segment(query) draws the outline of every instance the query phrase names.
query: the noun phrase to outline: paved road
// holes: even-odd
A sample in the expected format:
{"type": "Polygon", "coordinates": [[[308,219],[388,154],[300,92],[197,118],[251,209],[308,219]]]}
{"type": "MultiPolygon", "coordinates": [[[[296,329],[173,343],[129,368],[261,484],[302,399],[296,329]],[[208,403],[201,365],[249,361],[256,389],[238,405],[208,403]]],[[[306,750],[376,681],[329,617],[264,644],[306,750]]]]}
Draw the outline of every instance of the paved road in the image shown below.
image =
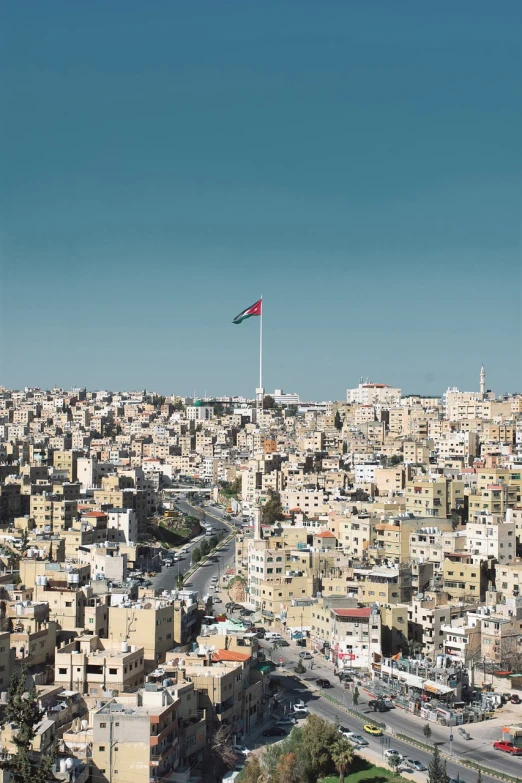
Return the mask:
{"type": "MultiPolygon", "coordinates": [[[[230,543],[221,549],[221,554],[214,558],[212,562],[198,569],[186,585],[196,590],[202,595],[207,592],[211,581],[211,577],[215,574],[219,576],[234,561],[234,544],[230,543]]],[[[171,590],[175,588],[176,581],[178,574],[186,574],[192,565],[191,551],[201,542],[204,535],[193,539],[188,545],[190,552],[170,568],[163,567],[162,572],[152,579],[154,588],[161,590],[171,590]]],[[[200,510],[205,512],[204,522],[210,522],[216,532],[223,532],[226,536],[234,526],[229,524],[223,520],[224,512],[221,508],[206,507],[200,510]]],[[[176,506],[184,513],[195,515],[195,509],[183,499],[176,500],[176,506]]]]}
{"type": "MultiPolygon", "coordinates": [[[[500,737],[500,728],[502,724],[519,722],[520,718],[506,715],[504,719],[465,726],[474,739],[470,741],[462,740],[456,726],[452,731],[454,739],[451,750],[453,756],[467,757],[487,767],[501,771],[522,779],[522,759],[492,750],[492,742],[500,737]]],[[[299,677],[304,681],[302,699],[309,704],[310,711],[332,720],[338,719],[339,723],[351,729],[360,731],[362,727],[361,722],[321,697],[321,691],[314,682],[319,677],[329,679],[333,686],[326,692],[348,707],[352,706],[352,692],[346,692],[333,674],[333,667],[318,654],[314,659],[313,669],[307,668],[307,672],[299,677]]],[[[368,707],[368,702],[371,697],[364,691],[364,686],[359,686],[359,703],[356,709],[371,718],[386,724],[392,746],[397,748],[403,755],[420,760],[427,765],[428,754],[395,739],[392,734],[401,733],[425,743],[427,742],[422,732],[426,722],[398,708],[382,714],[375,715],[368,707]]],[[[273,661],[278,662],[281,656],[284,662],[283,666],[292,671],[302,649],[292,646],[278,649],[272,653],[273,661]]],[[[450,752],[449,737],[452,729],[430,724],[432,735],[430,742],[437,742],[444,752],[450,752]]],[[[476,773],[452,762],[448,762],[448,768],[452,775],[460,772],[462,781],[473,783],[476,779],[476,773]]],[[[270,655],[271,645],[263,640],[260,645],[267,648],[267,659],[270,655]]],[[[379,750],[381,741],[367,739],[379,750]]],[[[309,668],[310,661],[304,661],[305,665],[309,668]]]]}

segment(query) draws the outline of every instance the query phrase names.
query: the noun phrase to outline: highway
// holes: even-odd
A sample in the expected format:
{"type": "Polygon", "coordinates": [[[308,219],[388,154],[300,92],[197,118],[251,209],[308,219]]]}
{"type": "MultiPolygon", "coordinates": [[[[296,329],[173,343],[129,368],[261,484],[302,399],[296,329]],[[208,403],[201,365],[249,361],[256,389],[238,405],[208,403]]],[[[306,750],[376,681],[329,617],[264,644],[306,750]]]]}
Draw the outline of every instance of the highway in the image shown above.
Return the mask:
{"type": "MultiPolygon", "coordinates": [[[[374,720],[386,725],[384,745],[380,739],[367,736],[372,751],[382,754],[387,747],[394,747],[404,756],[420,760],[427,766],[432,755],[397,739],[393,735],[401,733],[428,745],[422,731],[426,722],[398,708],[384,713],[375,713],[367,707],[371,696],[366,693],[362,684],[359,688],[360,695],[357,707],[352,706],[352,694],[345,691],[333,674],[332,666],[317,654],[314,658],[313,670],[309,669],[310,661],[303,661],[308,671],[299,676],[300,684],[292,677],[284,677],[285,688],[297,698],[302,698],[312,712],[330,720],[337,720],[343,726],[362,734],[362,722],[322,696],[322,691],[315,684],[316,678],[327,678],[333,686],[324,692],[346,706],[368,715],[368,721],[374,720]]],[[[472,736],[471,742],[462,739],[456,726],[452,729],[430,724],[432,735],[429,743],[437,743],[443,753],[451,753],[452,758],[466,757],[484,766],[522,779],[522,758],[513,757],[493,749],[492,742],[501,738],[501,725],[520,722],[519,706],[513,708],[513,714],[502,718],[477,724],[467,724],[465,728],[472,736]],[[450,733],[454,735],[450,750],[450,733]]],[[[266,649],[267,658],[272,658],[276,663],[283,657],[283,671],[292,672],[302,649],[293,645],[272,651],[270,644],[262,640],[260,645],[266,649]]],[[[475,771],[464,767],[455,761],[448,761],[448,773],[454,778],[459,772],[461,781],[475,783],[477,776],[475,771]]],[[[483,781],[495,780],[483,775],[483,781]]],[[[415,779],[423,779],[421,773],[415,779]]]]}

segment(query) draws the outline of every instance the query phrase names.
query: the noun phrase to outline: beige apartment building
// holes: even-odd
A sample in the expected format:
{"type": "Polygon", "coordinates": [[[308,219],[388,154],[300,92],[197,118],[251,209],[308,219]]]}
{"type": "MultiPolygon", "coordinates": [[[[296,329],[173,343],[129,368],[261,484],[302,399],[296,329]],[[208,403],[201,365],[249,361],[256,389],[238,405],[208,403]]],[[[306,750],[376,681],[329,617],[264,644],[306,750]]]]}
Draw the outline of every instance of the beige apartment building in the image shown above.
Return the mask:
{"type": "Polygon", "coordinates": [[[354,569],[354,575],[362,577],[359,582],[357,600],[362,604],[369,604],[382,603],[391,604],[406,603],[410,600],[411,594],[412,578],[411,567],[402,563],[398,568],[377,568],[367,571],[360,569],[354,569]]]}
{"type": "Polygon", "coordinates": [[[158,663],[165,661],[166,653],[178,645],[184,643],[196,621],[197,603],[197,595],[190,591],[181,591],[176,600],[152,598],[143,599],[128,606],[113,606],[109,607],[108,630],[108,638],[115,643],[127,642],[138,649],[144,648],[145,671],[146,673],[157,667],[158,663]]]}
{"type": "Polygon", "coordinates": [[[454,605],[447,603],[447,596],[443,593],[433,593],[429,592],[421,597],[413,599],[408,610],[408,637],[422,644],[423,654],[431,657],[439,655],[444,649],[444,626],[451,624],[455,618],[464,616],[467,612],[464,606],[454,605]]]}
{"type": "Polygon", "coordinates": [[[502,592],[503,596],[507,598],[511,597],[517,597],[522,594],[522,560],[518,558],[512,563],[499,565],[498,563],[495,567],[496,577],[495,585],[497,590],[502,592]]]}
{"type": "Polygon", "coordinates": [[[112,692],[112,695],[137,689],[144,684],[144,648],[129,647],[127,643],[116,644],[100,639],[97,635],[82,636],[56,650],[55,663],[55,684],[60,685],[67,690],[76,690],[83,694],[100,697],[112,692]]]}
{"type": "Polygon", "coordinates": [[[162,780],[172,774],[179,765],[180,751],[180,737],[177,711],[179,700],[167,690],[155,691],[142,690],[135,698],[135,703],[113,699],[92,713],[92,783],[148,783],[155,779],[162,780]]]}
{"type": "Polygon", "coordinates": [[[488,588],[489,578],[488,563],[484,562],[478,565],[473,563],[472,556],[467,553],[455,553],[447,556],[443,563],[443,590],[448,593],[451,600],[474,601],[483,601],[488,588]]]}
{"type": "Polygon", "coordinates": [[[369,514],[361,513],[356,516],[350,516],[332,513],[328,517],[328,524],[330,532],[334,534],[340,546],[347,553],[355,557],[363,557],[366,551],[374,542],[376,538],[375,520],[369,514]]]}
{"type": "Polygon", "coordinates": [[[430,450],[425,443],[415,441],[405,440],[403,443],[403,460],[405,464],[411,464],[424,465],[429,463],[430,450]]]}
{"type": "Polygon", "coordinates": [[[434,517],[444,519],[448,517],[453,509],[457,509],[464,505],[464,482],[441,478],[435,478],[423,476],[417,476],[406,484],[406,503],[407,511],[417,516],[434,517]]]}
{"type": "Polygon", "coordinates": [[[443,531],[437,526],[426,526],[410,534],[410,547],[409,545],[410,558],[414,560],[433,563],[435,571],[441,571],[443,562],[446,557],[452,554],[466,552],[467,550],[467,535],[465,530],[452,531],[448,530],[443,531]]]}

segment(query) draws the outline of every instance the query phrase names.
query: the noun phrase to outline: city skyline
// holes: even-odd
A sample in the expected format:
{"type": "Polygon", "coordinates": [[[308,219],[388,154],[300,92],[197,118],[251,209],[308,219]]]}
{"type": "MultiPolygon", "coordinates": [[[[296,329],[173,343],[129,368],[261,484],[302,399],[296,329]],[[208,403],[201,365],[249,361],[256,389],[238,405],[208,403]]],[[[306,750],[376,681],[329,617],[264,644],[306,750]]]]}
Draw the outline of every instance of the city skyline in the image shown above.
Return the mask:
{"type": "Polygon", "coordinates": [[[124,15],[114,4],[29,3],[32,23],[27,25],[27,3],[4,8],[5,121],[3,131],[1,336],[0,383],[13,388],[29,385],[100,388],[153,388],[164,394],[209,390],[214,396],[256,393],[259,338],[253,323],[237,329],[229,322],[241,308],[264,294],[264,387],[298,391],[303,399],[338,399],[363,376],[421,394],[441,394],[449,386],[475,390],[481,363],[487,366],[489,387],[500,393],[522,389],[520,296],[521,110],[519,95],[521,4],[505,2],[502,14],[485,2],[474,3],[472,18],[465,5],[438,4],[437,8],[332,2],[298,4],[265,3],[262,8],[231,2],[225,11],[207,3],[175,4],[127,2],[124,15]]]}

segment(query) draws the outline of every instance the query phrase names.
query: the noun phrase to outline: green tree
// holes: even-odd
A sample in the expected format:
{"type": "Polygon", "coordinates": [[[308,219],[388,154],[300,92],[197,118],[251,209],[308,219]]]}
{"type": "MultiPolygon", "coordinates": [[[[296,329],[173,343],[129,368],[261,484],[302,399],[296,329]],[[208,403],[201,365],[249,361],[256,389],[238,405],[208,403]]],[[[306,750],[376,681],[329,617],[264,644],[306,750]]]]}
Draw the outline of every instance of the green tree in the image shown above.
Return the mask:
{"type": "Polygon", "coordinates": [[[200,549],[197,547],[195,547],[192,552],[192,562],[196,564],[199,563],[202,557],[200,549]]]}
{"type": "MultiPolygon", "coordinates": [[[[428,783],[445,783],[445,765],[441,757],[438,745],[434,745],[433,757],[429,765],[428,772],[428,783]]],[[[447,775],[446,780],[447,782],[447,775]]]]}
{"type": "Polygon", "coordinates": [[[353,762],[354,755],[352,746],[350,744],[346,739],[343,738],[335,743],[331,750],[332,760],[335,767],[339,775],[339,783],[344,783],[344,776],[353,762]]]}
{"type": "Polygon", "coordinates": [[[332,723],[312,714],[308,716],[307,720],[302,730],[303,734],[303,743],[308,749],[311,765],[311,771],[317,780],[326,775],[331,771],[333,764],[332,760],[331,749],[338,740],[338,734],[333,723],[332,723]]]}
{"type": "Polygon", "coordinates": [[[337,410],[335,416],[334,420],[334,424],[335,428],[339,431],[341,431],[343,427],[343,423],[339,410],[337,410]]]}
{"type": "Polygon", "coordinates": [[[358,688],[359,687],[355,686],[352,696],[353,701],[353,705],[356,706],[358,705],[360,693],[358,688]]]}
{"type": "Polygon", "coordinates": [[[284,512],[280,501],[280,497],[278,493],[271,491],[269,493],[269,498],[262,509],[262,519],[263,523],[272,525],[277,521],[282,519],[284,512]]]}
{"type": "Polygon", "coordinates": [[[301,659],[299,657],[299,659],[296,666],[295,665],[294,671],[299,674],[302,674],[306,672],[306,668],[305,668],[301,659]]]}
{"type": "Polygon", "coordinates": [[[178,574],[176,578],[176,585],[177,589],[182,589],[184,585],[184,578],[183,574],[178,574]]]}
{"type": "Polygon", "coordinates": [[[209,540],[209,543],[210,549],[215,549],[215,548],[219,542],[219,540],[217,536],[216,535],[212,535],[209,540]]]}
{"type": "Polygon", "coordinates": [[[210,551],[210,545],[208,540],[204,538],[201,542],[200,546],[200,550],[202,557],[205,557],[210,551]]]}
{"type": "Polygon", "coordinates": [[[274,397],[270,395],[265,395],[263,399],[263,409],[266,410],[271,410],[277,408],[274,397]]]}
{"type": "Polygon", "coordinates": [[[391,459],[390,457],[389,463],[391,466],[395,466],[401,463],[402,463],[403,459],[402,455],[392,455],[391,459]]]}
{"type": "Polygon", "coordinates": [[[432,734],[432,730],[429,724],[430,723],[426,723],[423,729],[423,733],[426,739],[429,740],[432,734]]]}
{"type": "Polygon", "coordinates": [[[286,411],[288,417],[293,417],[297,416],[298,411],[298,407],[296,404],[292,404],[287,406],[286,411]]]}
{"type": "Polygon", "coordinates": [[[394,754],[395,755],[391,755],[388,759],[388,762],[394,773],[396,773],[399,766],[401,762],[399,756],[394,754]]]}
{"type": "Polygon", "coordinates": [[[32,749],[33,741],[36,735],[36,727],[45,715],[44,710],[39,708],[36,691],[34,686],[27,695],[25,685],[27,674],[27,668],[23,665],[20,671],[11,678],[8,690],[8,700],[5,711],[5,722],[12,723],[17,727],[17,731],[13,735],[13,741],[16,747],[16,754],[0,761],[0,768],[9,772],[10,783],[47,783],[55,778],[52,774],[52,767],[56,758],[59,741],[55,740],[51,748],[36,762],[33,758],[32,749]]]}

